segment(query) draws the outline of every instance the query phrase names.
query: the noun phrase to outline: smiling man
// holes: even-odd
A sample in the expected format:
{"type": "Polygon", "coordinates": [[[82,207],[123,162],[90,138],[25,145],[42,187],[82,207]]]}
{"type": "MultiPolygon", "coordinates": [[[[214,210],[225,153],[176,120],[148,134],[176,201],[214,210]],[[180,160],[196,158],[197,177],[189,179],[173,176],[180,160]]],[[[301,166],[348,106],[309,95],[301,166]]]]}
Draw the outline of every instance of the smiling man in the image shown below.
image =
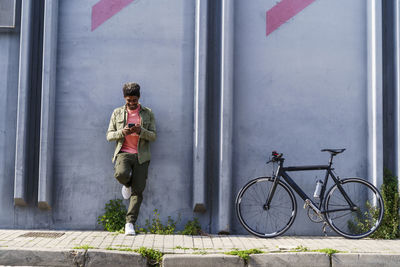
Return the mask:
{"type": "Polygon", "coordinates": [[[150,160],[150,142],[156,140],[156,132],[154,115],[150,109],[139,104],[140,94],[140,86],[136,83],[126,83],[123,87],[123,94],[125,101],[125,105],[114,110],[111,117],[107,133],[107,141],[116,141],[116,146],[113,158],[115,172],[114,176],[122,185],[122,194],[125,199],[130,198],[130,202],[126,217],[125,235],[135,235],[134,225],[138,217],[141,203],[143,199],[143,192],[145,188],[150,160]]]}

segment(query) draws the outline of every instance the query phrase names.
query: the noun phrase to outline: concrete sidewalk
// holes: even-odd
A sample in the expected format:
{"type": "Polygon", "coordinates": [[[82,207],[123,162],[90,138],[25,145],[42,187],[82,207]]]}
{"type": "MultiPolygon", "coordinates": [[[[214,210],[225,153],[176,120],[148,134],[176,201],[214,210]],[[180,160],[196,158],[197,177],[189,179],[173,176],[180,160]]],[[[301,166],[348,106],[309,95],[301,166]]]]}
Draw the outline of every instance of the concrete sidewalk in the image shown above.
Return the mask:
{"type": "Polygon", "coordinates": [[[251,236],[220,236],[216,235],[202,236],[164,235],[142,234],[131,236],[101,231],[59,231],[37,230],[0,230],[0,265],[60,266],[127,266],[146,266],[146,259],[132,251],[141,247],[154,249],[163,253],[163,266],[298,266],[400,266],[400,240],[375,240],[371,239],[351,240],[340,237],[299,237],[287,236],[270,239],[263,239],[251,236]],[[223,253],[238,250],[246,250],[255,248],[261,250],[264,254],[252,254],[247,262],[237,256],[227,255],[223,253]],[[314,250],[333,249],[341,252],[329,255],[323,252],[314,250]]]}

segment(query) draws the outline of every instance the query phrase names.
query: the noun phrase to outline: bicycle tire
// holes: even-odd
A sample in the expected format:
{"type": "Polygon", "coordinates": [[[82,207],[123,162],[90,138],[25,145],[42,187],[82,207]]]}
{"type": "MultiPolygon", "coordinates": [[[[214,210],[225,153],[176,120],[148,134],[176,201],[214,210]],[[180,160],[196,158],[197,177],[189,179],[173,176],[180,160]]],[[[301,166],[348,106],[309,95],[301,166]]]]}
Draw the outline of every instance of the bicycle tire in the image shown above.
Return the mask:
{"type": "Polygon", "coordinates": [[[297,212],[297,206],[296,199],[290,187],[281,181],[278,184],[269,209],[267,210],[263,208],[268,194],[274,180],[270,177],[260,177],[250,181],[238,192],[235,203],[236,213],[242,226],[250,233],[259,237],[266,238],[270,238],[278,236],[288,230],[293,223],[297,212]]]}
{"type": "Polygon", "coordinates": [[[329,210],[347,207],[349,206],[336,184],[330,188],[326,195],[324,207],[326,212],[325,215],[328,223],[336,233],[347,238],[356,239],[367,237],[377,230],[382,221],[384,213],[384,205],[382,197],[377,188],[365,180],[358,178],[349,178],[341,181],[341,185],[352,201],[359,209],[354,211],[349,210],[343,211],[329,212],[329,210]]]}

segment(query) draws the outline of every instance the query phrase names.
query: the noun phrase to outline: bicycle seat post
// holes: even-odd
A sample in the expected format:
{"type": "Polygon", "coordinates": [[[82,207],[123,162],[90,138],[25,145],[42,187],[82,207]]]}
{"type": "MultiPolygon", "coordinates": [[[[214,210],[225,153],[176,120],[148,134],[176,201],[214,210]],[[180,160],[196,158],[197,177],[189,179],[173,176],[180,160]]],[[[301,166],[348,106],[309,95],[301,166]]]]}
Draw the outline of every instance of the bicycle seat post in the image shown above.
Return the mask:
{"type": "Polygon", "coordinates": [[[333,163],[333,159],[334,155],[332,152],[329,163],[329,167],[331,167],[333,163]]]}

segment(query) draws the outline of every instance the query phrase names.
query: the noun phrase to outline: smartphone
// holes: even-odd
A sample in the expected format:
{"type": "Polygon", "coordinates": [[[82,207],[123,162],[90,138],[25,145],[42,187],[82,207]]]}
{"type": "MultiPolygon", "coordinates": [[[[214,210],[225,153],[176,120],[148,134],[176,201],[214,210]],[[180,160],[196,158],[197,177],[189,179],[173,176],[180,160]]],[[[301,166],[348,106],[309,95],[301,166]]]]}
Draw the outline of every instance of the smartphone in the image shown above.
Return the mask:
{"type": "Polygon", "coordinates": [[[136,125],[133,123],[129,123],[128,126],[130,128],[136,125]]]}

